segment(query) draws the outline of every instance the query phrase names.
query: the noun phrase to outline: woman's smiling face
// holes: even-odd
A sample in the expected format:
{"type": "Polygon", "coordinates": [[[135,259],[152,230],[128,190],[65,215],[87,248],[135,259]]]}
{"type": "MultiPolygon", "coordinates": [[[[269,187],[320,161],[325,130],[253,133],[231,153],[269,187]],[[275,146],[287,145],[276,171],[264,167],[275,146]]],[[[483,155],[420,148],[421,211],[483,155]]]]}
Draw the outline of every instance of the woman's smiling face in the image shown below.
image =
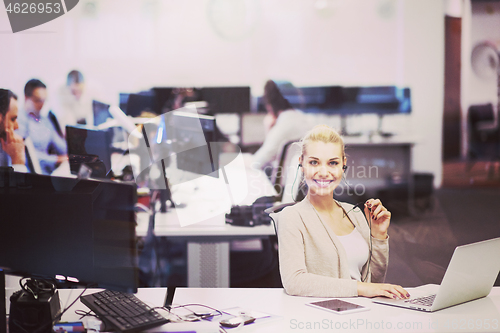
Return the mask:
{"type": "Polygon", "coordinates": [[[305,181],[308,186],[310,195],[318,195],[323,196],[325,195],[332,196],[334,190],[339,184],[342,178],[343,169],[342,168],[346,161],[342,151],[341,145],[337,143],[327,143],[320,141],[307,142],[306,153],[302,158],[301,162],[303,169],[305,181]]]}

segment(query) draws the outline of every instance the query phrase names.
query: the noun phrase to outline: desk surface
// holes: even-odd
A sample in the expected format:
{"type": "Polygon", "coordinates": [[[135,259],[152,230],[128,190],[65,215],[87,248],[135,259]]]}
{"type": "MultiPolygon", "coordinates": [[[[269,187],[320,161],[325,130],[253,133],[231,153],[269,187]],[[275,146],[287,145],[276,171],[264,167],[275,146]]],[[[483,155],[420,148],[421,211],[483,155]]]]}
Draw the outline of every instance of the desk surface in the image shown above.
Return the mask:
{"type": "MultiPolygon", "coordinates": [[[[242,332],[376,332],[500,332],[500,287],[495,287],[487,297],[445,309],[432,313],[428,313],[372,303],[371,299],[362,297],[344,299],[350,302],[370,307],[370,311],[343,315],[339,315],[307,306],[307,303],[325,299],[319,298],[288,296],[282,289],[259,289],[251,288],[247,289],[227,288],[178,288],[174,298],[174,305],[193,303],[203,304],[221,310],[237,307],[244,309],[262,312],[278,316],[276,320],[249,325],[238,330],[242,332]]],[[[165,294],[166,288],[147,288],[139,290],[137,296],[152,306],[162,306],[165,294]]],[[[60,296],[63,308],[82,292],[78,290],[60,290],[60,296]]],[[[87,309],[78,301],[63,317],[63,320],[77,320],[78,316],[73,312],[77,309],[87,309]]],[[[168,331],[168,324],[158,331],[168,331]]],[[[418,289],[407,288],[411,292],[417,292],[418,289]]]]}
{"type": "MultiPolygon", "coordinates": [[[[179,208],[171,209],[166,213],[158,213],[155,218],[155,235],[160,236],[266,236],[275,234],[273,225],[253,227],[238,227],[225,224],[225,214],[230,212],[231,204],[250,205],[258,198],[264,196],[275,196],[276,192],[270,181],[262,171],[250,168],[249,156],[242,156],[240,162],[228,167],[227,173],[229,185],[226,184],[221,174],[218,179],[206,176],[197,178],[188,183],[184,183],[177,186],[172,186],[172,195],[175,201],[180,201],[183,205],[179,208]],[[238,198],[238,202],[233,202],[234,198],[238,198]]],[[[138,213],[137,218],[137,235],[142,236],[146,235],[149,223],[149,217],[147,213],[138,213]]]]}
{"type": "MultiPolygon", "coordinates": [[[[157,213],[155,224],[155,235],[160,237],[164,236],[179,237],[212,237],[217,236],[234,238],[239,236],[246,237],[254,237],[274,235],[275,231],[273,225],[263,225],[252,227],[233,226],[226,224],[220,224],[222,220],[223,216],[218,216],[214,217],[215,222],[221,225],[209,225],[197,224],[186,226],[179,225],[175,211],[166,213],[157,213]]],[[[138,237],[143,237],[147,234],[149,218],[149,213],[137,213],[137,220],[138,224],[136,228],[136,233],[138,237]]]]}

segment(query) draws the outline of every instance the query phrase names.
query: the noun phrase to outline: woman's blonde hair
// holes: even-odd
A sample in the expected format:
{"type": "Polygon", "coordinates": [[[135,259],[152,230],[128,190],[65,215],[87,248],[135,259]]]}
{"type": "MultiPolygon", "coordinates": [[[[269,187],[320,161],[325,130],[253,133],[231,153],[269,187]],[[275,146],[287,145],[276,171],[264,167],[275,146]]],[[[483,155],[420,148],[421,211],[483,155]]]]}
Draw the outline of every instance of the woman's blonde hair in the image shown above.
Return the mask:
{"type": "Polygon", "coordinates": [[[317,125],[312,129],[302,138],[301,143],[301,156],[302,160],[306,153],[306,149],[309,142],[318,142],[318,141],[326,143],[335,143],[340,145],[342,153],[342,159],[345,159],[345,154],[344,143],[342,138],[337,131],[330,127],[326,125],[317,125]]]}

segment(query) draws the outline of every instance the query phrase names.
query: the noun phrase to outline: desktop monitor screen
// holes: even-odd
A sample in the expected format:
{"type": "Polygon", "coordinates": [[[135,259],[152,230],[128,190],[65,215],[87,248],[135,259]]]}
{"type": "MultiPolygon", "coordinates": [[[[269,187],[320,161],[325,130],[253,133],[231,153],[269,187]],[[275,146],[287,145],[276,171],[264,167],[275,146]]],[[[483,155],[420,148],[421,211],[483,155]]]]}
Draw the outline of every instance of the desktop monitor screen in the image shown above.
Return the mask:
{"type": "Polygon", "coordinates": [[[393,86],[374,86],[370,87],[344,87],[342,90],[342,94],[343,100],[340,109],[335,113],[348,114],[361,114],[372,113],[382,115],[387,114],[410,113],[411,111],[410,89],[393,86]]]}
{"type": "Polygon", "coordinates": [[[174,96],[173,92],[175,88],[169,87],[155,87],[151,89],[153,90],[154,96],[153,111],[157,114],[161,114],[165,112],[165,111],[169,111],[171,106],[169,104],[174,96]]]}
{"type": "MultiPolygon", "coordinates": [[[[58,277],[59,280],[77,281],[81,284],[86,285],[132,292],[136,292],[138,285],[137,258],[135,230],[136,185],[106,181],[84,180],[10,172],[10,186],[0,187],[0,212],[1,216],[0,233],[0,267],[5,269],[7,273],[25,276],[58,277]]],[[[0,179],[2,184],[6,184],[5,179],[0,179]]]]}
{"type": "Polygon", "coordinates": [[[109,109],[110,105],[94,100],[92,102],[94,121],[94,126],[98,126],[107,121],[108,118],[112,118],[111,113],[110,115],[109,109]]]}
{"type": "Polygon", "coordinates": [[[154,112],[155,106],[155,97],[152,93],[150,94],[131,94],[128,96],[126,108],[126,114],[133,117],[139,117],[143,111],[154,112]]]}
{"type": "Polygon", "coordinates": [[[176,160],[177,168],[197,174],[214,176],[218,178],[219,160],[219,145],[214,144],[216,140],[216,125],[214,116],[200,115],[196,113],[179,111],[173,111],[165,121],[167,136],[173,141],[173,148],[176,153],[176,160]]]}
{"type": "Polygon", "coordinates": [[[71,172],[75,174],[79,172],[79,165],[78,161],[86,162],[80,157],[92,156],[96,156],[99,160],[103,162],[106,169],[103,177],[108,174],[111,169],[111,143],[113,134],[111,130],[99,130],[87,128],[83,126],[66,126],[66,137],[68,152],[70,159],[71,172]]]}
{"type": "Polygon", "coordinates": [[[209,111],[212,115],[220,113],[241,113],[250,111],[250,87],[206,87],[201,89],[201,100],[206,101],[208,104],[209,111]]]}
{"type": "Polygon", "coordinates": [[[122,111],[126,112],[127,108],[128,98],[129,100],[130,93],[119,93],[119,107],[122,111]]]}
{"type": "MultiPolygon", "coordinates": [[[[292,107],[300,109],[306,112],[331,112],[331,109],[335,109],[340,107],[343,101],[342,87],[338,86],[309,86],[299,88],[295,87],[286,89],[282,88],[280,90],[284,98],[288,100],[292,107]]],[[[257,107],[258,111],[266,111],[264,98],[260,96],[257,100],[257,107]]]]}
{"type": "MultiPolygon", "coordinates": [[[[290,103],[294,107],[310,113],[322,113],[346,115],[357,114],[367,114],[369,113],[381,115],[388,114],[407,113],[411,113],[411,106],[410,89],[393,86],[372,86],[352,87],[330,86],[312,86],[289,89],[280,89],[283,95],[290,103]]],[[[261,96],[258,100],[258,110],[265,111],[264,99],[261,96]]]]}

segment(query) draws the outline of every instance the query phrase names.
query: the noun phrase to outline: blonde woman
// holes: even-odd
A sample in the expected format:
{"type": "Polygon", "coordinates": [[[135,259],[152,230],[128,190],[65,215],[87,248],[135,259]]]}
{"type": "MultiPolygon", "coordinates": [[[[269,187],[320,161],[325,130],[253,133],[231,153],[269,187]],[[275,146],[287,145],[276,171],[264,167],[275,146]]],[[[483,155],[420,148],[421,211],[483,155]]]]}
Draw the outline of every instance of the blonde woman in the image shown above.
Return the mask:
{"type": "Polygon", "coordinates": [[[390,222],[391,214],[378,199],[369,199],[364,204],[364,212],[350,204],[338,202],[333,198],[333,192],[340,183],[347,164],[343,141],[336,131],[325,125],[320,125],[313,128],[302,140],[302,153],[299,166],[302,170],[308,189],[307,196],[300,202],[283,210],[279,215],[279,224],[278,228],[280,271],[283,284],[286,292],[291,295],[326,297],[339,297],[362,296],[370,297],[383,296],[394,298],[409,298],[409,293],[400,286],[384,283],[388,262],[388,237],[387,232],[390,222]]]}

